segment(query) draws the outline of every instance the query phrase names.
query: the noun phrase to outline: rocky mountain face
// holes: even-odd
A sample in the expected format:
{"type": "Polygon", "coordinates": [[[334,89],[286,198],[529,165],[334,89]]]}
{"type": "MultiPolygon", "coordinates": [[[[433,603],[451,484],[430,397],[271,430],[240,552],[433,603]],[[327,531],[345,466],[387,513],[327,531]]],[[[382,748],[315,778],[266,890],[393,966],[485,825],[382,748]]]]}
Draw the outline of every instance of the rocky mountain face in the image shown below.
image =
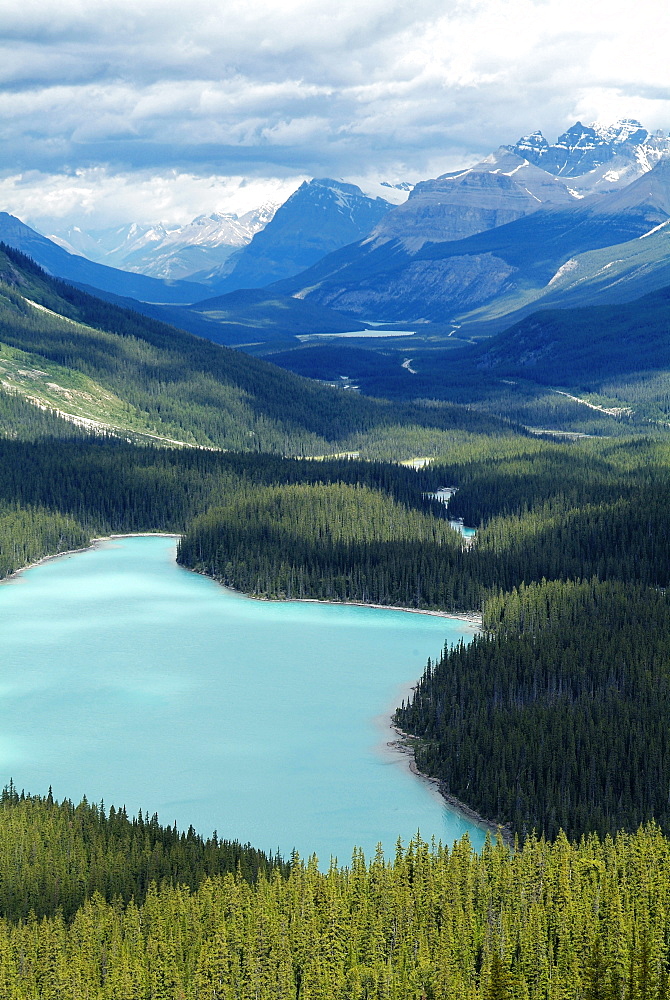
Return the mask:
{"type": "Polygon", "coordinates": [[[358,317],[374,320],[434,321],[448,302],[451,308],[463,309],[502,293],[508,286],[515,269],[492,253],[455,255],[430,251],[430,247],[455,245],[480,233],[498,229],[543,209],[569,209],[580,202],[563,182],[515,153],[502,148],[475,166],[416,184],[405,203],[388,210],[366,239],[332,255],[290,283],[291,293],[358,317]]]}
{"type": "Polygon", "coordinates": [[[522,138],[514,145],[504,146],[472,167],[417,184],[406,202],[385,215],[372,234],[373,241],[396,239],[411,253],[416,253],[425,243],[459,240],[509,223],[541,208],[567,206],[592,195],[609,193],[627,186],[650,171],[666,157],[670,157],[670,138],[659,132],[652,134],[634,119],[625,119],[610,126],[574,124],[551,146],[539,130],[522,138]]]}
{"type": "Polygon", "coordinates": [[[670,197],[670,177],[664,182],[668,167],[664,162],[629,188],[601,198],[577,200],[565,206],[545,206],[508,223],[459,240],[428,242],[412,253],[400,240],[367,241],[344,248],[288,282],[277,284],[276,290],[343,312],[360,320],[408,323],[431,322],[454,325],[500,322],[548,295],[555,306],[562,295],[583,295],[614,294],[613,282],[605,282],[602,275],[616,276],[618,301],[630,300],[640,293],[641,267],[649,280],[641,286],[645,291],[661,285],[666,264],[655,270],[648,257],[661,243],[651,232],[670,218],[670,201],[665,211],[665,191],[670,197]],[[570,280],[569,268],[578,265],[581,271],[570,280]],[[625,256],[630,265],[626,267],[616,261],[625,256]],[[634,248],[644,245],[648,253],[642,254],[634,248]]]}
{"type": "Polygon", "coordinates": [[[209,275],[208,279],[217,292],[223,293],[242,288],[257,288],[297,274],[331,252],[368,235],[392,207],[386,199],[368,197],[355,185],[329,179],[316,179],[303,183],[277,211],[267,226],[256,234],[249,244],[237,257],[232,271],[226,267],[209,275]]]}
{"type": "Polygon", "coordinates": [[[108,265],[166,280],[188,279],[197,281],[206,280],[208,274],[221,268],[241,248],[247,245],[256,233],[263,229],[273,217],[278,207],[275,203],[267,203],[258,208],[240,216],[230,213],[214,213],[200,216],[182,227],[142,226],[134,223],[127,226],[100,231],[86,232],[77,227],[50,235],[49,238],[68,251],[108,265]]]}
{"type": "MultiPolygon", "coordinates": [[[[467,323],[490,322],[525,307],[548,292],[555,301],[565,283],[574,295],[574,283],[555,279],[558,272],[568,262],[589,252],[600,261],[608,247],[637,241],[670,217],[670,141],[660,133],[653,135],[631,119],[608,127],[574,125],[552,147],[538,131],[511,147],[504,147],[472,168],[417,184],[406,203],[389,211],[366,240],[337,252],[278,288],[282,291],[368,321],[467,323]]],[[[638,265],[621,274],[617,294],[632,299],[638,293],[635,288],[621,290],[621,284],[640,277],[638,265]]],[[[665,261],[650,285],[665,271],[665,261]]],[[[613,257],[601,266],[614,267],[613,257]]],[[[631,259],[641,257],[629,247],[631,259]]]]}
{"type": "Polygon", "coordinates": [[[661,131],[650,133],[636,119],[622,119],[611,125],[575,123],[551,145],[539,130],[523,137],[514,144],[503,148],[526,159],[554,176],[562,178],[577,197],[624,187],[651,169],[662,159],[670,154],[670,137],[661,131]]]}
{"type": "Polygon", "coordinates": [[[509,223],[546,205],[565,205],[575,201],[565,184],[516,153],[501,149],[467,170],[447,174],[415,185],[406,202],[387,213],[371,235],[374,242],[397,238],[409,252],[415,252],[427,242],[442,242],[456,240],[509,223]]]}
{"type": "MultiPolygon", "coordinates": [[[[522,261],[517,254],[520,264],[511,294],[503,294],[470,320],[506,325],[537,309],[624,303],[670,285],[670,159],[661,159],[656,166],[625,187],[601,197],[583,200],[572,221],[566,217],[562,237],[550,254],[545,253],[553,244],[550,229],[555,219],[538,217],[539,229],[533,242],[544,247],[544,252],[538,249],[535,261],[522,261]],[[551,275],[537,263],[544,258],[559,265],[551,275]],[[627,231],[628,238],[620,239],[627,231]]],[[[504,253],[508,260],[511,248],[504,253]]]]}

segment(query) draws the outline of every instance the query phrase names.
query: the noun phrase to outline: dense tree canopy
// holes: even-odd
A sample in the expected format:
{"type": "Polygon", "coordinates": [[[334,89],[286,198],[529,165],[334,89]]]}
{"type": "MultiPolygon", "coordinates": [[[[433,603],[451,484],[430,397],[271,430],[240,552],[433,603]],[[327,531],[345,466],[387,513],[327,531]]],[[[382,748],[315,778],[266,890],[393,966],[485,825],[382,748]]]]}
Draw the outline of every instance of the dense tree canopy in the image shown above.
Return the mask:
{"type": "Polygon", "coordinates": [[[368,861],[356,850],[349,866],[320,872],[315,857],[306,861],[294,856],[286,870],[236,846],[232,854],[252,863],[251,878],[243,870],[211,873],[229,848],[188,835],[176,836],[149,821],[130,821],[118,810],[105,817],[101,808],[4,797],[0,817],[6,829],[0,847],[3,870],[0,886],[34,888],[43,918],[33,912],[17,920],[11,911],[0,918],[0,996],[5,1000],[88,997],[92,1000],[407,1000],[596,1000],[660,1000],[667,997],[670,950],[670,843],[654,825],[611,839],[590,835],[577,846],[560,834],[553,843],[530,837],[518,851],[490,841],[478,856],[466,839],[450,848],[415,840],[387,860],[379,853],[368,861]],[[114,880],[138,878],[167,862],[171,871],[161,882],[149,882],[134,899],[113,898],[114,880]],[[63,869],[66,847],[74,876],[63,885],[64,894],[81,870],[84,901],[73,909],[61,910],[57,876],[63,869]]]}

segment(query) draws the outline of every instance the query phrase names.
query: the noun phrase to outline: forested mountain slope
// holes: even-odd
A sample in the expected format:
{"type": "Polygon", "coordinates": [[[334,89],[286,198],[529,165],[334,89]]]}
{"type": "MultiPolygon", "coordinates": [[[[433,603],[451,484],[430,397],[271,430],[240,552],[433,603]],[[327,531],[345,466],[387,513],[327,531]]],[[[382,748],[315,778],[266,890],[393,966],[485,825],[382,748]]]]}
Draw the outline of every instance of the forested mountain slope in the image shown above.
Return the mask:
{"type": "Polygon", "coordinates": [[[462,357],[474,367],[499,374],[527,376],[538,382],[569,386],[610,377],[630,376],[635,373],[670,369],[670,343],[668,336],[670,288],[663,288],[631,302],[621,304],[538,311],[485,343],[465,352],[462,357]]]}
{"type": "Polygon", "coordinates": [[[72,416],[96,419],[96,398],[101,402],[97,416],[105,430],[136,433],[193,445],[303,454],[319,454],[346,449],[343,443],[383,428],[419,426],[438,433],[456,426],[500,430],[501,424],[461,408],[409,405],[399,408],[339,391],[293,375],[266,363],[102,301],[44,274],[35,264],[6,247],[0,254],[0,343],[34,357],[8,356],[4,371],[5,387],[72,416]],[[51,387],[52,398],[40,391],[40,380],[51,387]],[[53,368],[39,369],[41,362],[49,362],[53,368]],[[13,361],[13,378],[8,362],[13,361]]]}

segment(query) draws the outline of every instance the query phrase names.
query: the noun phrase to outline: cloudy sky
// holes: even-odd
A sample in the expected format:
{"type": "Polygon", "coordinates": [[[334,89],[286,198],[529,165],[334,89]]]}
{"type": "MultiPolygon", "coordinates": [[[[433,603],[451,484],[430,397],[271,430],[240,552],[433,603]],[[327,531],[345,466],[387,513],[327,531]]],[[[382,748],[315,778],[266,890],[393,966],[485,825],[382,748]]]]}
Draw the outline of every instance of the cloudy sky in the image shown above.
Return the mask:
{"type": "Polygon", "coordinates": [[[131,221],[184,223],[203,211],[246,211],[266,200],[282,201],[306,176],[331,176],[354,180],[417,180],[471,163],[500,144],[540,127],[550,141],[573,122],[637,117],[649,128],[670,129],[670,4],[661,0],[415,0],[196,0],[3,0],[0,16],[0,125],[3,159],[0,169],[0,207],[41,228],[78,222],[89,228],[131,221]]]}

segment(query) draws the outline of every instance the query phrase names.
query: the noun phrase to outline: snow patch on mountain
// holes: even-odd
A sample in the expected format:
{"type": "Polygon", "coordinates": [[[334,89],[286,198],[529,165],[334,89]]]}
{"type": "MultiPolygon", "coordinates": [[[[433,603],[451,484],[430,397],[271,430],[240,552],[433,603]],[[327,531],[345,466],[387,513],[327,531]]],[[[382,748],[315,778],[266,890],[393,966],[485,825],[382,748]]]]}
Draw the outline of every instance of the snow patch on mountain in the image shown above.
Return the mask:
{"type": "Polygon", "coordinates": [[[392,183],[386,180],[378,180],[367,177],[352,177],[350,182],[357,186],[366,197],[374,199],[380,198],[393,205],[403,204],[407,199],[414,186],[410,182],[403,181],[392,183]]]}
{"type": "Polygon", "coordinates": [[[547,287],[554,285],[568,274],[578,268],[578,261],[573,258],[571,258],[560,267],[548,282],[547,287]]]}
{"type": "Polygon", "coordinates": [[[664,228],[670,224],[670,219],[661,223],[639,237],[637,239],[644,239],[664,228]]]}

